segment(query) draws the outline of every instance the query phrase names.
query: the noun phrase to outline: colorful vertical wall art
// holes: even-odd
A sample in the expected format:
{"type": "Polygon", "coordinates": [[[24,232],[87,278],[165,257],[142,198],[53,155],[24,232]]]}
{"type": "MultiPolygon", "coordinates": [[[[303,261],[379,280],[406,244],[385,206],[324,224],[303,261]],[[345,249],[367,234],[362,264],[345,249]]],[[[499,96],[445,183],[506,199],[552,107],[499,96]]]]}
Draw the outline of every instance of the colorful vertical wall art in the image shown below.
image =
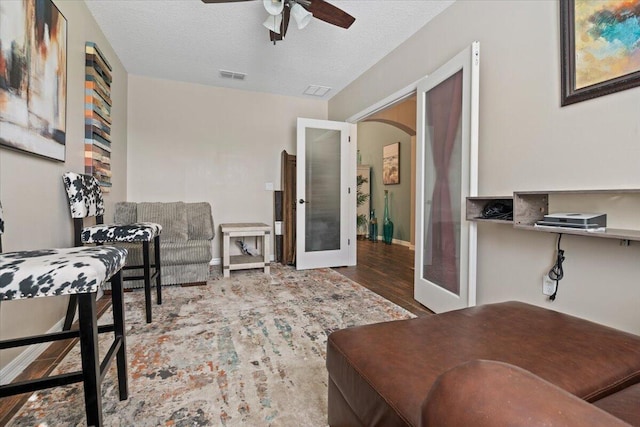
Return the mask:
{"type": "Polygon", "coordinates": [[[108,192],[111,184],[111,106],[110,89],[112,78],[111,74],[112,68],[94,42],[87,42],[85,48],[86,59],[85,70],[85,173],[94,176],[102,187],[104,192],[108,192]]]}
{"type": "Polygon", "coordinates": [[[50,0],[25,0],[21,1],[3,1],[0,7],[0,146],[18,150],[61,161],[65,161],[66,125],[67,51],[67,22],[65,18],[50,0]]]}

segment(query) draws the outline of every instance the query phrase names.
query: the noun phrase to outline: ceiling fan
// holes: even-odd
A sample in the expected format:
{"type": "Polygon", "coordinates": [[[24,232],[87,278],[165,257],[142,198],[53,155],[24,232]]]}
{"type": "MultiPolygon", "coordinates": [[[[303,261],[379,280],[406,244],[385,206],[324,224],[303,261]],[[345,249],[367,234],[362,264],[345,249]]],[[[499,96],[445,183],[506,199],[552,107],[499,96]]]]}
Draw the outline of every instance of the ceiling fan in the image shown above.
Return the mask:
{"type": "MultiPolygon", "coordinates": [[[[286,34],[289,23],[290,17],[293,16],[299,29],[304,28],[313,17],[333,25],[347,29],[353,24],[355,18],[337,7],[323,0],[263,0],[263,4],[265,9],[269,15],[262,25],[269,29],[270,39],[274,44],[278,41],[282,40],[286,34]]],[[[205,3],[227,3],[245,1],[251,0],[201,0],[205,3]]]]}

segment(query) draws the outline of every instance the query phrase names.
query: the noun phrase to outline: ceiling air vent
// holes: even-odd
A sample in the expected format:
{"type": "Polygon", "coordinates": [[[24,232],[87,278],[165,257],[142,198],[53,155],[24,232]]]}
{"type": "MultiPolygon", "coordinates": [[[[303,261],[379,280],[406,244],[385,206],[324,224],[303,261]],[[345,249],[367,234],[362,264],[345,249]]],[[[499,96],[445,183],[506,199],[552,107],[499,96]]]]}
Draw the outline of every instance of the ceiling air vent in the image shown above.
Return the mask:
{"type": "Polygon", "coordinates": [[[316,96],[318,97],[322,97],[326,94],[332,89],[329,87],[314,85],[309,85],[305,90],[303,93],[306,95],[316,96]]]}
{"type": "Polygon", "coordinates": [[[223,78],[227,78],[237,80],[244,80],[247,74],[243,73],[225,70],[220,70],[220,76],[223,78]]]}

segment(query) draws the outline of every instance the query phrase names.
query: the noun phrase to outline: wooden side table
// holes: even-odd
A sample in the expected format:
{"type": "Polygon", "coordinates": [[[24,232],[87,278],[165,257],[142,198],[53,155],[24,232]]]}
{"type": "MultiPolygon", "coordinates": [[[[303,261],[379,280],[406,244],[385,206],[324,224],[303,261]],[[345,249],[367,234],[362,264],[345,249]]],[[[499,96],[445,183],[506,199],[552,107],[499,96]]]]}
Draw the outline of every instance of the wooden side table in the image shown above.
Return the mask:
{"type": "Polygon", "coordinates": [[[270,274],[270,237],[271,227],[263,223],[229,223],[227,224],[221,224],[220,228],[223,235],[222,259],[223,273],[223,277],[230,277],[230,270],[236,270],[258,268],[263,268],[265,274],[270,274]],[[256,249],[258,249],[258,240],[261,240],[261,255],[257,256],[245,255],[230,255],[230,239],[233,237],[255,237],[256,243],[256,249]]]}

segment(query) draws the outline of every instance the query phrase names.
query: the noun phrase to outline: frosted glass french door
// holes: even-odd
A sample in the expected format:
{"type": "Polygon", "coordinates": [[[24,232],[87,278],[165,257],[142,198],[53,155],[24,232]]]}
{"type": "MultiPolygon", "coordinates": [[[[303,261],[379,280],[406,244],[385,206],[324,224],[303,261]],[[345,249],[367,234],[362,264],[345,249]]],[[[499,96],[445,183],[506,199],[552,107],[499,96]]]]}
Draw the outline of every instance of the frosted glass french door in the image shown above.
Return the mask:
{"type": "Polygon", "coordinates": [[[355,265],[355,222],[356,216],[355,189],[355,127],[348,123],[298,118],[297,160],[296,259],[296,268],[301,269],[355,265]]]}
{"type": "Polygon", "coordinates": [[[476,42],[419,83],[417,93],[417,117],[418,129],[416,191],[416,254],[414,284],[414,298],[436,313],[475,305],[476,245],[476,225],[465,220],[466,197],[477,195],[477,169],[479,46],[476,42]]]}

